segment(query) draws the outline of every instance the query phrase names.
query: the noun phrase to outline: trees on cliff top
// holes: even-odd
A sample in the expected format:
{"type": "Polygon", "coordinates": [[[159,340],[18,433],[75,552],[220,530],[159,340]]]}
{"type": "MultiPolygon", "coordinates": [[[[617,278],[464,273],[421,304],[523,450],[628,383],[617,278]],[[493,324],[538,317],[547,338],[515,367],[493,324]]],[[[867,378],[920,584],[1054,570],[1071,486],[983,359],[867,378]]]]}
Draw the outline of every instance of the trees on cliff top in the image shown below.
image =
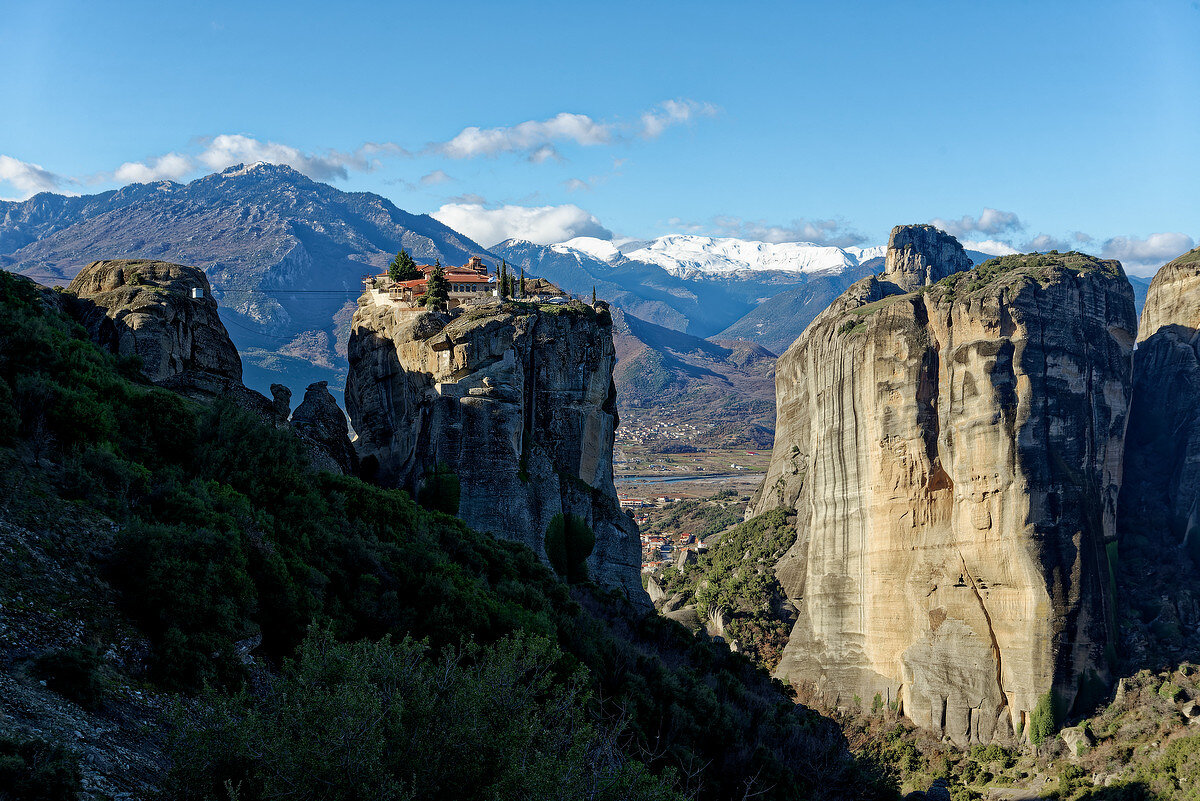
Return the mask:
{"type": "Polygon", "coordinates": [[[389,277],[394,281],[403,281],[416,279],[421,277],[421,273],[411,255],[402,247],[389,266],[388,272],[389,277]]]}

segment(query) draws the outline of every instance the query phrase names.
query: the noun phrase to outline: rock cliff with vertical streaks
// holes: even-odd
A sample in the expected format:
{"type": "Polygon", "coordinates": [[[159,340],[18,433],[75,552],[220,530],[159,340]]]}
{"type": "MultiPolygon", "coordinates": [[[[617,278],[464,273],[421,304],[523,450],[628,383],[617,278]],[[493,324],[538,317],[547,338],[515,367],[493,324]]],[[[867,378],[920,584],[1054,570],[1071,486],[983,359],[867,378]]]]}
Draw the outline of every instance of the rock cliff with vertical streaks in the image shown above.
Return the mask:
{"type": "Polygon", "coordinates": [[[636,525],[620,510],[613,481],[612,452],[617,416],[612,372],[615,359],[611,317],[604,303],[593,308],[577,302],[552,304],[491,302],[451,316],[439,312],[405,309],[364,296],[352,321],[346,400],[363,468],[386,486],[402,487],[418,495],[447,471],[455,475],[460,488],[458,514],[468,525],[501,538],[523,542],[548,562],[547,533],[557,514],[582,518],[596,539],[585,560],[591,579],[625,590],[636,603],[649,605],[640,583],[640,547],[636,525]]]}
{"type": "Polygon", "coordinates": [[[1076,253],[1004,257],[906,293],[890,276],[860,280],[822,313],[780,359],[777,368],[777,430],[772,463],[748,516],[781,506],[797,509],[797,542],[776,566],[776,574],[799,615],[777,673],[841,705],[894,703],[912,720],[961,744],[1028,738],[1031,713],[1041,700],[1063,711],[1087,704],[1108,679],[1108,653],[1113,635],[1109,556],[1115,529],[1136,326],[1132,289],[1119,264],[1076,253]]]}

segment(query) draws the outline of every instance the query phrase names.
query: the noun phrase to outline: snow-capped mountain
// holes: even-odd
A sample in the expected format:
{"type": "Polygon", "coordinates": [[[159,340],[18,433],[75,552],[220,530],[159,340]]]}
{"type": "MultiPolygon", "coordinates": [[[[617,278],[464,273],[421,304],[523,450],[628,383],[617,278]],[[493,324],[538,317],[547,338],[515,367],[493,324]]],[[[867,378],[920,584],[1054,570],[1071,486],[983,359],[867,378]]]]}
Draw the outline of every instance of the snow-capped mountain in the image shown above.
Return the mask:
{"type": "Polygon", "coordinates": [[[663,236],[653,240],[627,243],[619,246],[612,242],[589,237],[579,237],[550,247],[557,252],[578,251],[605,262],[614,263],[620,258],[656,265],[677,278],[698,279],[715,277],[728,278],[755,273],[787,273],[813,275],[833,275],[860,267],[864,262],[884,256],[886,246],[842,248],[802,242],[792,243],[772,243],[732,238],[721,238],[680,234],[663,236]]]}

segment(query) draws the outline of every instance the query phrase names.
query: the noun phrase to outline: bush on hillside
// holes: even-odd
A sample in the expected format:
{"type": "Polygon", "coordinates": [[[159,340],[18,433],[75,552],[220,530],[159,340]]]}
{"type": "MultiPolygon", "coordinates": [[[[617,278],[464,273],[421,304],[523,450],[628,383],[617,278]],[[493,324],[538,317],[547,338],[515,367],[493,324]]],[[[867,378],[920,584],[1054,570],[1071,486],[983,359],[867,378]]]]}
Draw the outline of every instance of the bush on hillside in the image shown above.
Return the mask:
{"type": "Polygon", "coordinates": [[[77,757],[60,745],[47,743],[40,740],[21,740],[8,737],[0,737],[0,797],[6,801],[75,801],[82,790],[82,780],[77,757]]]}
{"type": "Polygon", "coordinates": [[[103,660],[97,649],[85,645],[51,651],[41,656],[35,661],[35,671],[46,683],[47,687],[85,707],[95,707],[103,700],[108,690],[103,674],[103,660]]]}
{"type": "Polygon", "coordinates": [[[239,801],[284,797],[338,799],[385,798],[456,799],[677,799],[668,782],[654,777],[620,750],[620,732],[595,719],[589,712],[586,670],[580,667],[573,675],[555,675],[563,654],[545,638],[514,636],[487,647],[468,645],[435,653],[413,640],[339,643],[327,629],[313,629],[292,661],[261,696],[209,697],[201,726],[186,731],[178,745],[170,796],[184,800],[220,797],[225,784],[238,788],[239,801]]]}

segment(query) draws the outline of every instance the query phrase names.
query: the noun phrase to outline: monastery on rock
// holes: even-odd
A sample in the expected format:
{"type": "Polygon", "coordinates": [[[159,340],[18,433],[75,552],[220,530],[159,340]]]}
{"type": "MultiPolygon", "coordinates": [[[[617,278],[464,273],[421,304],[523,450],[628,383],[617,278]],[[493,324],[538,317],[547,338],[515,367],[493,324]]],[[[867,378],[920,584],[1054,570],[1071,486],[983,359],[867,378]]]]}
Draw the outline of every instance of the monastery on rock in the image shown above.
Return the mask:
{"type": "MultiPolygon", "coordinates": [[[[465,266],[443,266],[444,275],[449,285],[448,308],[454,308],[472,301],[482,301],[494,296],[498,288],[497,277],[489,274],[488,268],[479,257],[473,255],[465,266]]],[[[418,266],[424,277],[399,282],[391,280],[387,272],[363,277],[365,290],[376,304],[394,304],[402,309],[415,310],[422,308],[417,302],[424,292],[427,280],[435,269],[435,265],[424,264],[418,266]]]]}

